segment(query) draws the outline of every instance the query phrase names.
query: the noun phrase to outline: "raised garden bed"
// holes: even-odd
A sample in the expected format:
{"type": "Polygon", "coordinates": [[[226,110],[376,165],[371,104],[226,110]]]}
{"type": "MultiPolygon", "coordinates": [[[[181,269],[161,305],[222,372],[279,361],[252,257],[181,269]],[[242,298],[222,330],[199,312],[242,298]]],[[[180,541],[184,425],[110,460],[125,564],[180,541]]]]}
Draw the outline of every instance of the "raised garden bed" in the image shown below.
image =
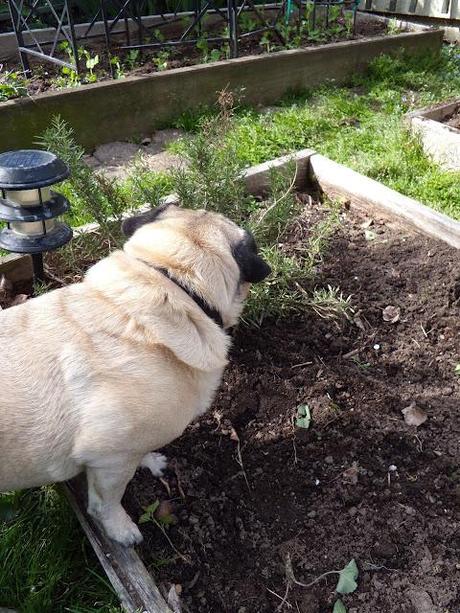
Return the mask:
{"type": "Polygon", "coordinates": [[[425,151],[443,167],[450,170],[460,170],[460,100],[443,104],[413,112],[408,117],[412,131],[417,134],[420,138],[425,151]]]}
{"type": "Polygon", "coordinates": [[[288,91],[301,90],[329,81],[345,83],[352,75],[365,70],[372,59],[382,54],[437,52],[441,46],[442,31],[423,31],[398,34],[277,52],[163,71],[147,76],[129,76],[123,79],[87,85],[74,89],[45,93],[33,97],[7,101],[0,105],[0,119],[4,128],[0,136],[0,148],[7,149],[32,146],[35,135],[40,134],[48,127],[53,116],[58,114],[74,128],[78,140],[88,151],[105,142],[134,138],[151,133],[153,129],[170,124],[184,112],[215,103],[216,92],[226,88],[241,93],[242,101],[249,104],[272,104],[288,91]]]}
{"type": "MultiPolygon", "coordinates": [[[[349,611],[403,613],[455,610],[460,600],[458,573],[458,463],[460,458],[458,413],[459,389],[455,371],[460,350],[457,329],[459,303],[458,254],[460,224],[310,151],[297,154],[299,193],[308,189],[306,163],[323,192],[345,199],[340,223],[318,272],[317,283],[339,287],[345,297],[350,295],[354,313],[340,326],[312,312],[290,320],[267,321],[258,329],[241,328],[235,332],[231,363],[213,409],[166,450],[171,463],[163,485],[141,470],[129,487],[124,503],[136,520],[154,501],[168,501],[179,522],[167,531],[175,550],[152,523],[141,524],[146,540],[138,551],[159,584],[181,586],[181,601],[192,611],[264,612],[298,610],[302,613],[321,613],[332,609],[335,581],[331,576],[308,589],[292,586],[283,604],[287,584],[286,563],[289,554],[297,580],[308,583],[324,572],[342,568],[353,556],[361,569],[357,593],[343,598],[349,611]],[[307,403],[313,417],[309,429],[295,427],[296,408],[307,403]],[[402,411],[414,403],[425,423],[410,426],[402,411]]],[[[70,495],[80,518],[127,611],[170,611],[136,554],[112,545],[87,518],[78,484],[70,495]]],[[[318,201],[304,195],[304,211],[283,240],[287,252],[303,247],[313,223],[324,214],[318,201]]],[[[247,172],[247,187],[257,193],[265,188],[268,165],[247,172]]]]}
{"type": "MultiPolygon", "coordinates": [[[[239,57],[244,57],[265,54],[288,49],[311,47],[348,40],[359,40],[366,38],[387,35],[389,26],[385,21],[361,14],[357,19],[355,32],[350,31],[354,20],[350,12],[345,23],[345,18],[331,22],[327,28],[319,25],[317,29],[298,33],[294,25],[290,26],[284,44],[273,34],[261,33],[243,38],[240,44],[239,57]]],[[[228,59],[228,45],[209,42],[204,38],[195,45],[157,50],[137,51],[114,51],[115,64],[112,68],[117,79],[132,76],[145,76],[171,69],[228,59]]],[[[54,91],[82,85],[86,83],[106,81],[112,79],[112,73],[103,42],[97,40],[86,43],[85,49],[88,53],[88,60],[96,62],[94,68],[79,77],[67,70],[63,73],[61,67],[32,58],[30,62],[33,70],[32,78],[24,81],[26,94],[34,96],[49,91],[54,91]]],[[[209,26],[206,34],[210,37],[218,37],[223,24],[217,23],[209,26]]],[[[4,69],[19,72],[23,69],[17,59],[12,62],[5,62],[4,69]]],[[[68,60],[65,52],[61,52],[60,59],[68,60]]],[[[248,14],[248,19],[255,24],[254,17],[248,14]]]]}

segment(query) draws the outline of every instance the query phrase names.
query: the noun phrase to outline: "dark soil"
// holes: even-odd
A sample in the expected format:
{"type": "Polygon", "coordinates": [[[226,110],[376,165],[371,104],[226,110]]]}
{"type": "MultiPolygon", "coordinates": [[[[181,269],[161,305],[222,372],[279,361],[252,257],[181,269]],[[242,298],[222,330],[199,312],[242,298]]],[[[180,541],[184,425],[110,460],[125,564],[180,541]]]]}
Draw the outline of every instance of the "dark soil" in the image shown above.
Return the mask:
{"type": "Polygon", "coordinates": [[[460,130],[460,105],[455,111],[444,119],[443,122],[444,123],[452,127],[460,130]]]}
{"type": "MultiPolygon", "coordinates": [[[[155,501],[168,501],[177,523],[166,530],[176,552],[153,522],[141,524],[145,539],[139,551],[160,585],[167,590],[172,583],[178,586],[186,610],[195,613],[272,613],[279,610],[306,613],[330,612],[337,596],[334,592],[337,577],[329,576],[308,589],[292,586],[283,605],[281,601],[286,591],[286,561],[289,555],[296,578],[307,584],[326,571],[341,569],[354,557],[360,569],[357,592],[342,598],[349,613],[460,613],[460,461],[459,379],[454,371],[460,355],[460,274],[456,249],[376,220],[370,226],[354,214],[347,212],[319,271],[318,283],[340,287],[345,295],[351,295],[355,314],[354,321],[339,325],[307,311],[304,316],[281,321],[265,321],[258,330],[241,327],[235,331],[231,362],[212,410],[163,451],[171,461],[163,484],[142,469],[128,488],[124,503],[136,520],[155,501]],[[401,411],[412,403],[427,414],[428,420],[418,427],[406,425],[401,411]],[[309,404],[313,418],[309,429],[296,428],[293,422],[298,404],[309,404]],[[383,310],[389,305],[400,308],[400,319],[395,323],[384,321],[383,310]]],[[[320,213],[314,204],[292,240],[300,245],[308,234],[308,223],[320,213]]]]}
{"type": "MultiPolygon", "coordinates": [[[[145,76],[165,69],[164,64],[170,69],[196,65],[214,59],[211,55],[211,51],[217,48],[216,44],[209,43],[208,59],[204,58],[203,51],[192,45],[168,48],[168,54],[160,63],[158,50],[145,50],[139,56],[135,66],[130,67],[126,62],[128,53],[114,47],[113,53],[119,57],[124,76],[145,76]]],[[[354,36],[349,36],[344,27],[338,25],[323,32],[324,37],[320,39],[304,39],[299,47],[314,46],[346,40],[353,40],[369,37],[386,35],[387,25],[383,22],[362,18],[357,24],[354,36]]],[[[57,87],[56,79],[61,76],[60,68],[55,65],[30,58],[30,62],[32,69],[32,76],[27,83],[27,90],[30,95],[36,95],[57,87]]],[[[101,62],[95,67],[98,82],[110,79],[109,65],[104,46],[100,38],[95,41],[85,41],[81,44],[90,51],[93,57],[98,54],[101,62]]],[[[239,44],[239,57],[267,53],[267,47],[261,44],[261,34],[242,39],[239,44]]],[[[270,52],[282,50],[283,46],[274,34],[271,34],[270,52]]],[[[19,62],[5,62],[5,69],[22,72],[19,62]]],[[[214,28],[210,27],[209,36],[221,36],[222,25],[214,28]]],[[[221,57],[216,59],[225,59],[225,52],[222,50],[221,57]]],[[[68,57],[61,55],[63,59],[68,61],[68,57]]],[[[120,45],[126,44],[120,40],[120,45]]]]}

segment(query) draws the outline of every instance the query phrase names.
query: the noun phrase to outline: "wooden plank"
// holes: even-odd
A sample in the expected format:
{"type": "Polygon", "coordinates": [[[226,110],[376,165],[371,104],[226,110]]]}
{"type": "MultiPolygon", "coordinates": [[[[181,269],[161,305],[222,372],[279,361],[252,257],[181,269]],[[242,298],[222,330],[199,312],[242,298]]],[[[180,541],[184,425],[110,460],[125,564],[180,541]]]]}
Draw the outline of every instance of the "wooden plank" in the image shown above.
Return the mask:
{"type": "Polygon", "coordinates": [[[275,170],[280,170],[287,168],[291,165],[296,169],[296,173],[294,186],[296,190],[301,190],[305,188],[306,184],[310,157],[315,153],[312,149],[303,149],[292,154],[283,156],[252,167],[244,171],[243,175],[247,190],[252,194],[261,194],[269,190],[271,173],[275,170]]]}
{"type": "Polygon", "coordinates": [[[5,275],[12,283],[29,281],[32,282],[33,278],[33,272],[32,259],[30,255],[14,254],[5,255],[0,257],[0,276],[5,275]]]}
{"type": "Polygon", "coordinates": [[[310,156],[310,166],[312,174],[323,191],[330,197],[346,197],[354,207],[367,211],[373,210],[405,225],[442,241],[456,248],[460,248],[460,223],[443,214],[439,213],[415,200],[405,196],[387,187],[376,181],[358,173],[319,154],[310,156]]]}
{"type": "Polygon", "coordinates": [[[86,479],[82,476],[61,485],[61,486],[113,587],[119,599],[124,610],[128,613],[174,613],[168,606],[143,563],[134,549],[121,546],[107,537],[101,527],[86,513],[86,479]]]}

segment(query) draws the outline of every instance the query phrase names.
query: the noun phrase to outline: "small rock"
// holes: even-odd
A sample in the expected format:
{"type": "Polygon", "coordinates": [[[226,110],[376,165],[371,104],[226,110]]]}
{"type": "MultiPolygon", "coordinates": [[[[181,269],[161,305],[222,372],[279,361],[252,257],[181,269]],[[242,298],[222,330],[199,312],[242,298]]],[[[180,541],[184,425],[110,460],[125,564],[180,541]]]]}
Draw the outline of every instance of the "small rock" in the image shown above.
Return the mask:
{"type": "Polygon", "coordinates": [[[417,589],[412,589],[407,594],[414,608],[414,613],[437,613],[438,608],[434,606],[433,602],[430,596],[426,591],[417,589]]]}
{"type": "Polygon", "coordinates": [[[313,510],[307,513],[307,517],[312,519],[316,517],[316,511],[313,510]]]}
{"type": "Polygon", "coordinates": [[[139,151],[139,146],[133,143],[117,141],[116,142],[108,143],[98,146],[93,155],[96,160],[100,163],[109,166],[114,166],[127,165],[132,161],[139,151]]]}
{"type": "Polygon", "coordinates": [[[388,305],[383,311],[382,315],[383,319],[385,322],[394,323],[398,322],[400,318],[400,314],[401,312],[399,307],[396,307],[392,305],[388,305]]]}
{"type": "Polygon", "coordinates": [[[329,465],[333,464],[334,462],[334,461],[332,456],[327,456],[325,459],[325,463],[329,465]]]}

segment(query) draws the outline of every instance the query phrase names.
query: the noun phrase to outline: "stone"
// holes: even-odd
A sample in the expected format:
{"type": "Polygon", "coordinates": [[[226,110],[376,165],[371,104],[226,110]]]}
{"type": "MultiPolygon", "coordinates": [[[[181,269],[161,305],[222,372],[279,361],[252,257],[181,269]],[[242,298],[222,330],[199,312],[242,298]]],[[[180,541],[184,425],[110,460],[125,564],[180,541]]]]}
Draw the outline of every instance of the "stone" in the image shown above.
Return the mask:
{"type": "Polygon", "coordinates": [[[141,149],[141,147],[133,143],[117,141],[98,146],[94,152],[93,156],[100,164],[113,167],[127,165],[132,162],[141,149]]]}
{"type": "Polygon", "coordinates": [[[411,589],[407,594],[411,602],[414,609],[414,613],[438,613],[439,609],[435,607],[432,600],[430,596],[426,591],[419,589],[411,589]]]}
{"type": "Polygon", "coordinates": [[[179,156],[170,153],[166,151],[161,152],[153,155],[144,154],[142,158],[145,165],[149,170],[157,172],[162,172],[181,166],[182,160],[179,156]]]}
{"type": "Polygon", "coordinates": [[[157,153],[167,148],[171,143],[176,141],[184,136],[185,132],[179,129],[165,129],[156,131],[152,136],[151,142],[146,149],[151,151],[157,153]]]}

